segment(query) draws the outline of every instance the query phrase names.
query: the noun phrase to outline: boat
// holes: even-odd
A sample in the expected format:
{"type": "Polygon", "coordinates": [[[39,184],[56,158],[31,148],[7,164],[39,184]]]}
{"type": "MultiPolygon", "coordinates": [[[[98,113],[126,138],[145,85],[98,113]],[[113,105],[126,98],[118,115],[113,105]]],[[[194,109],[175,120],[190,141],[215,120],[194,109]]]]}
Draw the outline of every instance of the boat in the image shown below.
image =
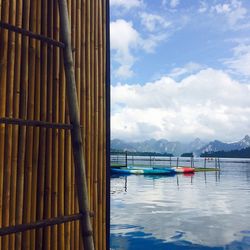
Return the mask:
{"type": "Polygon", "coordinates": [[[114,174],[129,174],[146,175],[171,175],[175,174],[175,171],[173,169],[169,168],[145,168],[128,167],[126,168],[111,168],[111,173],[114,174]]]}
{"type": "Polygon", "coordinates": [[[189,167],[173,167],[170,169],[172,169],[177,173],[194,173],[195,172],[195,168],[189,167]]]}

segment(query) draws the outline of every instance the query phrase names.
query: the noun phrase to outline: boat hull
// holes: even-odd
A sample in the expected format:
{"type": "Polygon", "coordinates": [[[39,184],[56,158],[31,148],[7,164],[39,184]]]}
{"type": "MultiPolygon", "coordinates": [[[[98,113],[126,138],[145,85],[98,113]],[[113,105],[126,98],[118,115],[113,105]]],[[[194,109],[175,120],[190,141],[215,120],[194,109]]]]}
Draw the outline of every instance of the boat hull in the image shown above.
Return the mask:
{"type": "Polygon", "coordinates": [[[139,169],[133,168],[111,168],[111,173],[114,174],[128,174],[145,175],[171,175],[175,174],[175,171],[171,169],[165,169],[147,168],[149,169],[143,168],[137,168],[139,169]]]}
{"type": "Polygon", "coordinates": [[[194,173],[195,171],[195,169],[190,167],[172,167],[173,170],[177,173],[194,173]]]}

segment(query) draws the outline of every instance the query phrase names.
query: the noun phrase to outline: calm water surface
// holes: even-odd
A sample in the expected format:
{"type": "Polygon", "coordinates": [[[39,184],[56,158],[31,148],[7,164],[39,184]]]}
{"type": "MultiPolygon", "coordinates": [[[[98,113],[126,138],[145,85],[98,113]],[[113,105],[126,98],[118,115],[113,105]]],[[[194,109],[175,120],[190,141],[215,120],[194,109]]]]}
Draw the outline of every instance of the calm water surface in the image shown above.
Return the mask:
{"type": "Polygon", "coordinates": [[[250,250],[250,163],[221,163],[221,172],[205,172],[196,173],[192,176],[176,175],[172,177],[162,176],[142,176],[138,175],[122,176],[116,176],[111,178],[111,249],[118,250],[123,249],[136,250],[166,249],[173,250],[206,249],[219,250],[223,249],[234,250],[250,250]]]}

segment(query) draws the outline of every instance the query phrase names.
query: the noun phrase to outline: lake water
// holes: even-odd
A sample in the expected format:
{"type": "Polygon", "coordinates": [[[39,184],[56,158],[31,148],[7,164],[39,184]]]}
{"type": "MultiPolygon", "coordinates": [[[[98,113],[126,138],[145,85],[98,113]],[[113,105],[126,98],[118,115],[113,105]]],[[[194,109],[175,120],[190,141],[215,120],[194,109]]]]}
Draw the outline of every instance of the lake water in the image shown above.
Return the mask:
{"type": "Polygon", "coordinates": [[[221,172],[200,172],[196,173],[192,176],[178,175],[172,176],[145,176],[141,175],[117,176],[111,178],[111,249],[118,250],[123,250],[127,249],[132,250],[152,250],[156,249],[183,250],[195,249],[208,250],[219,250],[223,249],[232,250],[250,250],[250,163],[233,163],[225,162],[221,164],[221,172]]]}

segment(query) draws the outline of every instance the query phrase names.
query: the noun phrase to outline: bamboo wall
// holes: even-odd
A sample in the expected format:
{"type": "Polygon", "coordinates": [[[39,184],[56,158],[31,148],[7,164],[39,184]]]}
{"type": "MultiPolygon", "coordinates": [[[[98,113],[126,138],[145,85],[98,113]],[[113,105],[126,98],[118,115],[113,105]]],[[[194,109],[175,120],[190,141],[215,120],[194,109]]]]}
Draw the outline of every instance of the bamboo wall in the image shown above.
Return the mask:
{"type": "MultiPolygon", "coordinates": [[[[0,228],[8,226],[32,222],[48,218],[77,213],[78,209],[70,134],[70,130],[4,124],[0,124],[0,228]]],[[[105,63],[106,59],[106,0],[68,0],[68,4],[72,33],[72,41],[74,61],[84,148],[90,209],[94,214],[92,221],[96,249],[102,250],[106,249],[106,123],[106,85],[105,81],[106,67],[105,63]]],[[[37,120],[58,123],[69,123],[68,115],[62,49],[10,31],[0,28],[0,118],[8,117],[29,120],[37,120]]],[[[50,37],[60,41],[59,16],[57,0],[0,0],[0,11],[1,21],[50,37]]],[[[0,238],[0,250],[11,249],[83,249],[78,221],[10,235],[0,238]]]]}

